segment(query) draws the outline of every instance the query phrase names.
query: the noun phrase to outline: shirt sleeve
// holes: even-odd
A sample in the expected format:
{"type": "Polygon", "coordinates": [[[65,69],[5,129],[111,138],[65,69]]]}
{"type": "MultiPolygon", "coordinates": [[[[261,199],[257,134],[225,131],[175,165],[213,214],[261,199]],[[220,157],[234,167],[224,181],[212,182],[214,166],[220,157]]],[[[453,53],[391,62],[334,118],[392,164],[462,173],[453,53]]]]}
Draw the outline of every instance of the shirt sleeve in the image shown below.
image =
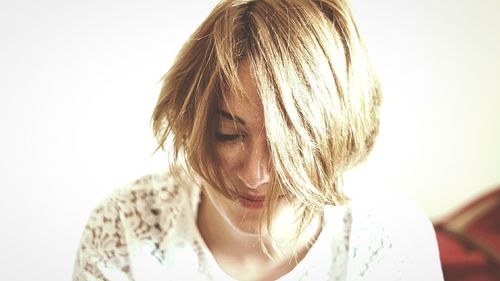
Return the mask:
{"type": "Polygon", "coordinates": [[[390,233],[392,247],[390,255],[393,255],[387,260],[394,260],[399,269],[401,280],[415,281],[422,280],[443,281],[443,277],[435,231],[431,222],[412,202],[403,200],[406,204],[396,205],[399,208],[393,212],[393,221],[388,228],[392,233],[390,233]]]}
{"type": "Polygon", "coordinates": [[[99,204],[91,213],[83,231],[77,253],[73,271],[73,281],[116,281],[125,280],[129,281],[133,280],[130,271],[128,252],[119,208],[115,203],[112,198],[108,198],[99,204]]]}
{"type": "Polygon", "coordinates": [[[422,280],[443,281],[443,278],[436,236],[432,225],[428,217],[421,212],[412,201],[402,196],[385,198],[386,202],[377,200],[372,197],[371,201],[377,204],[367,203],[368,207],[364,206],[360,202],[357,209],[363,209],[353,219],[353,239],[351,256],[353,265],[350,274],[351,280],[357,280],[418,281],[422,280]]]}

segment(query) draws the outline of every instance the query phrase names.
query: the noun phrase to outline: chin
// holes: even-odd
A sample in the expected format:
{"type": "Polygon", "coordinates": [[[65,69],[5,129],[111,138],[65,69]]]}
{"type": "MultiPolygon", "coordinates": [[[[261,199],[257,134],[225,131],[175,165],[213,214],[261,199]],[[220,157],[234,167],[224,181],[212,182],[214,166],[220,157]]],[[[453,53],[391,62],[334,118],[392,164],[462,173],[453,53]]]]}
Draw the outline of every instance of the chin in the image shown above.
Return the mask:
{"type": "Polygon", "coordinates": [[[243,223],[239,222],[241,223],[236,223],[232,224],[236,231],[247,236],[258,236],[259,234],[259,224],[251,224],[244,222],[243,223]]]}
{"type": "MultiPolygon", "coordinates": [[[[229,208],[228,210],[233,210],[228,212],[224,215],[229,224],[236,230],[242,233],[250,235],[258,235],[260,231],[262,210],[249,209],[242,207],[236,202],[233,204],[231,204],[233,208],[229,208]]],[[[263,221],[263,225],[265,228],[265,221],[263,221]]]]}
{"type": "Polygon", "coordinates": [[[261,202],[251,201],[244,201],[236,199],[230,199],[220,194],[217,194],[212,202],[219,214],[226,222],[230,226],[236,231],[242,234],[250,236],[258,236],[261,230],[264,235],[267,233],[267,221],[265,218],[261,219],[265,208],[261,202]]]}

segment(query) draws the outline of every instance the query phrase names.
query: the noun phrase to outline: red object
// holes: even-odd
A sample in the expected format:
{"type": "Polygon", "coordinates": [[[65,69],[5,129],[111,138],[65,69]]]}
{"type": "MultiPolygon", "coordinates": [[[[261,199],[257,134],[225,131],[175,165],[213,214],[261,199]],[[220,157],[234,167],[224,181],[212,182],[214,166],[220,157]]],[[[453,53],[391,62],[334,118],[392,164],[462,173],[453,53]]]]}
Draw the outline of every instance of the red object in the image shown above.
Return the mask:
{"type": "Polygon", "coordinates": [[[442,220],[434,223],[440,252],[440,255],[445,281],[500,281],[500,185],[487,193],[473,200],[442,220]]]}

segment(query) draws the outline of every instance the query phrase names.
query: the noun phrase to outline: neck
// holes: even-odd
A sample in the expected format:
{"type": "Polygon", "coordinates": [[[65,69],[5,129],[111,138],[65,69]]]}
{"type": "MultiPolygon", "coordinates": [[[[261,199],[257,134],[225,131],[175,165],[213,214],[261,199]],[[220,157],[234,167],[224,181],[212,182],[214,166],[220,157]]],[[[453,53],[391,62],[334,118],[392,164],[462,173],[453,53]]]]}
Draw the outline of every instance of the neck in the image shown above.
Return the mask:
{"type": "Polygon", "coordinates": [[[225,264],[229,265],[225,271],[230,273],[232,264],[237,264],[245,268],[251,272],[262,272],[262,268],[269,268],[269,270],[282,273],[281,275],[291,270],[307,253],[321,231],[322,225],[321,215],[315,216],[300,235],[296,238],[296,234],[300,223],[296,218],[296,212],[290,209],[279,211],[273,221],[273,225],[272,241],[265,238],[261,239],[258,234],[242,232],[229,223],[218,211],[212,203],[206,196],[202,195],[200,205],[198,211],[198,227],[200,232],[212,254],[223,270],[225,264]]]}

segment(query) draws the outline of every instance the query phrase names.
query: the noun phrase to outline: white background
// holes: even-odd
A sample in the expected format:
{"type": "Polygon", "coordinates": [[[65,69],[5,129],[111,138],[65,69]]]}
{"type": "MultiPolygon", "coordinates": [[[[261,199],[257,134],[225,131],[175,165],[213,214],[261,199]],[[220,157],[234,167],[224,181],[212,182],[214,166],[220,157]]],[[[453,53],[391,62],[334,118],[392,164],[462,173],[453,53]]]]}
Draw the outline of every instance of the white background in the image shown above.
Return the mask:
{"type": "MultiPolygon", "coordinates": [[[[90,211],[110,190],[146,173],[165,168],[163,154],[152,154],[156,147],[150,128],[149,119],[159,91],[161,76],[166,72],[179,48],[214,5],[215,1],[140,1],[1,0],[0,5],[0,165],[0,280],[70,280],[76,247],[86,219],[90,211]]],[[[384,0],[370,1],[354,0],[354,13],[379,74],[384,92],[381,132],[371,159],[349,175],[357,186],[373,190],[381,187],[399,190],[411,196],[431,218],[438,218],[500,182],[500,2],[496,0],[413,0],[384,0]]]]}

